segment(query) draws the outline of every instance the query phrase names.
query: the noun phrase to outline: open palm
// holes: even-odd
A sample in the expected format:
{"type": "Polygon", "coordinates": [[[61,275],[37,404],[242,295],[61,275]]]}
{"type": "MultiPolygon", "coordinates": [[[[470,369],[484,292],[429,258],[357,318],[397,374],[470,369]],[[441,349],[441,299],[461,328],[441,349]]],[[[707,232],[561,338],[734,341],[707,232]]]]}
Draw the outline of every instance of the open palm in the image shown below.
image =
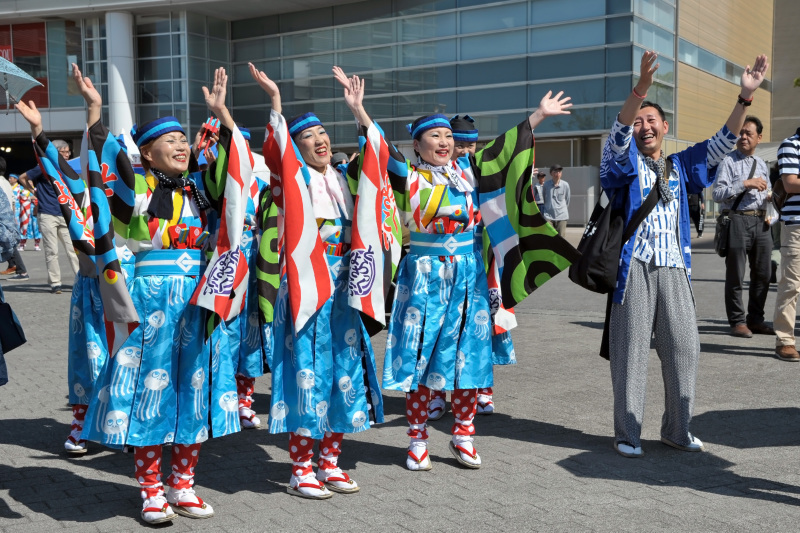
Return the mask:
{"type": "Polygon", "coordinates": [[[558,115],[570,114],[569,108],[573,105],[570,101],[571,97],[562,97],[564,93],[563,91],[558,92],[555,96],[552,96],[552,90],[547,93],[540,102],[539,109],[543,116],[546,117],[558,115]]]}

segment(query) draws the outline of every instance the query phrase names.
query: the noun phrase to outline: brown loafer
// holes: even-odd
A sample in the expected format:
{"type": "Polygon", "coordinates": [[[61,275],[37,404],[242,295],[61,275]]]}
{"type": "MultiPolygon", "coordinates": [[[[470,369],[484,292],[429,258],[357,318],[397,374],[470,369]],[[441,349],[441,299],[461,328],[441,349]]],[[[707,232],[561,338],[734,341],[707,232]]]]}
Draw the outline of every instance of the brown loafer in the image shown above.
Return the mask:
{"type": "Polygon", "coordinates": [[[743,323],[732,327],[731,330],[730,335],[735,337],[746,338],[750,338],[753,336],[753,332],[743,323]]]}
{"type": "Polygon", "coordinates": [[[783,346],[776,346],[775,353],[778,358],[784,361],[792,362],[796,362],[800,361],[800,355],[794,346],[790,345],[783,346]]]}
{"type": "Polygon", "coordinates": [[[774,329],[766,323],[763,322],[758,324],[748,324],[747,326],[752,333],[756,335],[774,335],[775,333],[774,329]]]}

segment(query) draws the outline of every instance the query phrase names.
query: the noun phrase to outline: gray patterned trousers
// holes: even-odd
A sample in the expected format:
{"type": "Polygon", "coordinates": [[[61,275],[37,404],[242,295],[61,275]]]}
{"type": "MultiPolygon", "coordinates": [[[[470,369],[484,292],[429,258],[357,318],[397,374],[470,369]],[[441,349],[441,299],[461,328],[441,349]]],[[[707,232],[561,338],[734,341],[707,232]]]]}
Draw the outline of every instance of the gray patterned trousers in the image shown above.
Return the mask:
{"type": "Polygon", "coordinates": [[[636,447],[641,446],[640,436],[645,405],[646,379],[651,340],[655,333],[655,347],[661,363],[665,392],[665,409],[662,419],[661,436],[680,445],[689,445],[689,425],[694,404],[698,357],[700,349],[694,303],[684,269],[655,266],[632,258],[629,273],[624,304],[612,304],[609,331],[610,363],[614,401],[614,420],[615,440],[636,447]]]}

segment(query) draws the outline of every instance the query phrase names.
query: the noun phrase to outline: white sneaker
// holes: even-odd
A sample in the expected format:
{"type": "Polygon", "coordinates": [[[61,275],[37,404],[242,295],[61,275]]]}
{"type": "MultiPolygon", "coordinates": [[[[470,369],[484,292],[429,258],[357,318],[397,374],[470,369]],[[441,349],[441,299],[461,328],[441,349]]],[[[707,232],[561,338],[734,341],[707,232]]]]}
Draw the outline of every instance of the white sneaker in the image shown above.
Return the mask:
{"type": "Polygon", "coordinates": [[[666,444],[674,448],[684,451],[693,452],[697,452],[704,451],[704,446],[702,442],[697,438],[690,434],[689,435],[689,445],[680,445],[675,443],[664,437],[661,438],[662,443],[666,444]]]}
{"type": "Polygon", "coordinates": [[[261,428],[261,421],[250,408],[244,407],[239,407],[240,424],[243,429],[257,429],[261,428]]]}
{"type": "Polygon", "coordinates": [[[338,467],[334,469],[319,469],[316,475],[316,479],[323,484],[329,489],[335,492],[344,493],[354,493],[359,491],[360,489],[356,482],[349,477],[349,475],[344,472],[338,467]]]}
{"type": "Polygon", "coordinates": [[[214,514],[213,508],[196,495],[194,489],[190,488],[186,489],[178,489],[170,488],[167,496],[167,500],[174,508],[177,513],[190,518],[201,518],[203,519],[212,517],[214,514]]]}
{"type": "Polygon", "coordinates": [[[162,491],[158,496],[151,497],[144,500],[141,515],[142,520],[149,524],[157,524],[171,521],[177,516],[168,503],[162,491]]]}
{"type": "Polygon", "coordinates": [[[432,469],[432,464],[428,455],[427,446],[427,440],[416,439],[412,439],[407,452],[406,466],[409,470],[416,471],[427,471],[432,469]]]}
{"type": "Polygon", "coordinates": [[[459,463],[469,468],[476,469],[481,468],[481,459],[473,445],[473,438],[469,436],[457,435],[453,435],[449,447],[451,451],[459,463]]]}
{"type": "Polygon", "coordinates": [[[302,476],[292,475],[287,490],[289,494],[308,499],[328,499],[333,496],[323,483],[318,480],[312,472],[302,476]]]}
{"type": "Polygon", "coordinates": [[[35,247],[35,251],[41,251],[41,249],[39,245],[36,245],[35,247]]]}

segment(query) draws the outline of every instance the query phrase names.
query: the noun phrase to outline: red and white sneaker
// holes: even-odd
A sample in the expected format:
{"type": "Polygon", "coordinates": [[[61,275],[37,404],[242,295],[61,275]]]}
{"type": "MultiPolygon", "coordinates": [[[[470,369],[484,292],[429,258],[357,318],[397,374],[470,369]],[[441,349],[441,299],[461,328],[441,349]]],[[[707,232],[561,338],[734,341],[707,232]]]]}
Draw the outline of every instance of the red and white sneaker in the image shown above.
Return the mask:
{"type": "Polygon", "coordinates": [[[190,488],[184,489],[180,489],[170,488],[167,497],[167,502],[172,505],[177,513],[187,517],[203,519],[212,517],[214,514],[213,508],[196,495],[194,489],[190,488]]]}
{"type": "Polygon", "coordinates": [[[313,472],[301,476],[292,475],[287,490],[289,494],[308,499],[315,499],[319,500],[332,498],[332,494],[321,481],[316,478],[313,472]]]}
{"type": "Polygon", "coordinates": [[[316,479],[332,491],[345,494],[358,492],[360,488],[355,481],[350,478],[349,475],[338,468],[332,469],[319,469],[316,475],[316,479]]]}
{"type": "Polygon", "coordinates": [[[251,409],[246,407],[240,407],[239,410],[240,424],[243,429],[257,429],[261,428],[261,421],[251,409]]]}
{"type": "Polygon", "coordinates": [[[406,466],[409,470],[416,471],[427,471],[432,469],[432,464],[429,457],[427,449],[427,440],[417,439],[412,439],[407,452],[406,466]]]}
{"type": "Polygon", "coordinates": [[[477,398],[477,404],[476,413],[483,415],[489,415],[493,414],[494,410],[493,396],[485,394],[479,394],[477,398]]]}
{"type": "Polygon", "coordinates": [[[459,435],[453,435],[449,447],[452,453],[458,461],[458,462],[467,467],[473,469],[477,469],[481,467],[481,459],[473,445],[473,438],[469,436],[459,435]]]}

